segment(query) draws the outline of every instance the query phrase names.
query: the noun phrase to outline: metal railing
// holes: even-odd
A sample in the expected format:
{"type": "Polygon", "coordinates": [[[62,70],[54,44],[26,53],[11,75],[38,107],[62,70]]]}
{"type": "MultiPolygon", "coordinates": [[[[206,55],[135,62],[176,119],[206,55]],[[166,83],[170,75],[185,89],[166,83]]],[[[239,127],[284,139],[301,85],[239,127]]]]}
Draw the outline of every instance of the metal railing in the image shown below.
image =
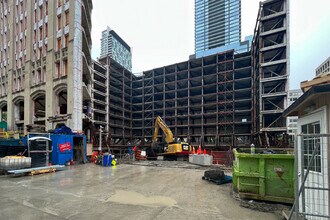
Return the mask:
{"type": "Polygon", "coordinates": [[[330,219],[330,192],[329,188],[330,182],[329,173],[330,169],[329,156],[330,150],[329,146],[330,142],[330,134],[301,134],[296,136],[295,145],[295,188],[295,201],[289,216],[289,219],[308,219],[319,220],[330,219]]]}

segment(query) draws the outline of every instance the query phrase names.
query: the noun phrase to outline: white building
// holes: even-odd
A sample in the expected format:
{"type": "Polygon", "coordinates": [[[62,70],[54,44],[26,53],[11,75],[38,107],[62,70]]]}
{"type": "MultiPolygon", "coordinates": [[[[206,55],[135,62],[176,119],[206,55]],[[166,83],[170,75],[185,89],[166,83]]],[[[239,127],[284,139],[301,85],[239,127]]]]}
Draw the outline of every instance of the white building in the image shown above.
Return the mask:
{"type": "MultiPolygon", "coordinates": [[[[296,116],[289,116],[291,117],[287,117],[287,125],[288,129],[287,133],[290,135],[292,135],[296,134],[297,130],[297,121],[298,117],[296,116]]],[[[303,93],[300,89],[296,89],[298,90],[290,90],[288,94],[288,106],[289,106],[297,100],[303,93]]]]}
{"type": "Polygon", "coordinates": [[[295,160],[297,169],[295,177],[298,181],[295,186],[297,192],[303,187],[299,196],[299,201],[296,193],[296,200],[297,204],[295,212],[303,216],[302,219],[330,219],[330,196],[329,192],[330,186],[329,166],[330,162],[329,151],[330,136],[329,132],[330,124],[330,83],[323,85],[315,85],[306,92],[284,112],[284,116],[297,116],[297,140],[296,145],[297,149],[296,160],[295,160]]]}
{"type": "Polygon", "coordinates": [[[322,75],[326,73],[329,73],[330,71],[330,57],[324,61],[321,65],[316,68],[315,73],[316,71],[316,76],[322,75]]]}

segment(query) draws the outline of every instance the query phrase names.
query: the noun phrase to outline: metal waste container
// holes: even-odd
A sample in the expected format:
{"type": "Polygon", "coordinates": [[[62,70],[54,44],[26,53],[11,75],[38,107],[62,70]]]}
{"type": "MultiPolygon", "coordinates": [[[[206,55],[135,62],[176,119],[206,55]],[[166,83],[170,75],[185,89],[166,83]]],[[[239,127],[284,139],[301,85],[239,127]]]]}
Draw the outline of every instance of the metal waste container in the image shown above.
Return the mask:
{"type": "Polygon", "coordinates": [[[248,151],[241,151],[234,149],[235,160],[233,166],[233,190],[239,194],[240,198],[244,198],[277,202],[286,203],[294,203],[294,157],[293,153],[285,150],[277,151],[273,151],[276,153],[270,153],[257,151],[256,154],[252,154],[248,151]]]}

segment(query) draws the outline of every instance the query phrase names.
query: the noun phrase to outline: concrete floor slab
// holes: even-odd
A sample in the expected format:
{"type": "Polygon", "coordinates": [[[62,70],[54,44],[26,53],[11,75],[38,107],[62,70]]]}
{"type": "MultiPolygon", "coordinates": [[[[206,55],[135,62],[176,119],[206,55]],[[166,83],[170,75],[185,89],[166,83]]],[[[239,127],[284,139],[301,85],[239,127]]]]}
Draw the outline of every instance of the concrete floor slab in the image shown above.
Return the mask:
{"type": "Polygon", "coordinates": [[[277,219],[274,214],[259,212],[241,207],[238,202],[230,196],[231,185],[217,185],[201,180],[204,170],[145,166],[120,164],[116,167],[103,167],[91,164],[73,166],[64,171],[33,176],[17,177],[0,176],[0,201],[1,219],[112,219],[227,219],[277,219]]]}

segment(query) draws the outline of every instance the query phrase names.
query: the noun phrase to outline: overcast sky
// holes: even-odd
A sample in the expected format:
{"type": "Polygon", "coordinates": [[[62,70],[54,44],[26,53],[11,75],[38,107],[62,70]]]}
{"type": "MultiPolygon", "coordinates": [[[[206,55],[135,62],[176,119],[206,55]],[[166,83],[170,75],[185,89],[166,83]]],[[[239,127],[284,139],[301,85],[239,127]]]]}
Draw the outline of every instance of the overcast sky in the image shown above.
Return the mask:
{"type": "MultiPolygon", "coordinates": [[[[141,0],[137,1],[131,0],[93,0],[93,6],[92,19],[93,23],[92,32],[92,38],[93,42],[92,55],[95,60],[100,55],[100,44],[101,32],[108,26],[114,30],[132,47],[133,59],[133,73],[140,72],[167,65],[187,60],[189,56],[194,53],[194,0],[141,0]]],[[[315,68],[330,56],[330,0],[291,0],[290,19],[291,56],[290,65],[290,89],[297,89],[301,81],[312,79],[315,75],[315,68]]],[[[252,35],[256,21],[259,4],[259,0],[242,0],[242,39],[247,35],[252,35]]]]}

